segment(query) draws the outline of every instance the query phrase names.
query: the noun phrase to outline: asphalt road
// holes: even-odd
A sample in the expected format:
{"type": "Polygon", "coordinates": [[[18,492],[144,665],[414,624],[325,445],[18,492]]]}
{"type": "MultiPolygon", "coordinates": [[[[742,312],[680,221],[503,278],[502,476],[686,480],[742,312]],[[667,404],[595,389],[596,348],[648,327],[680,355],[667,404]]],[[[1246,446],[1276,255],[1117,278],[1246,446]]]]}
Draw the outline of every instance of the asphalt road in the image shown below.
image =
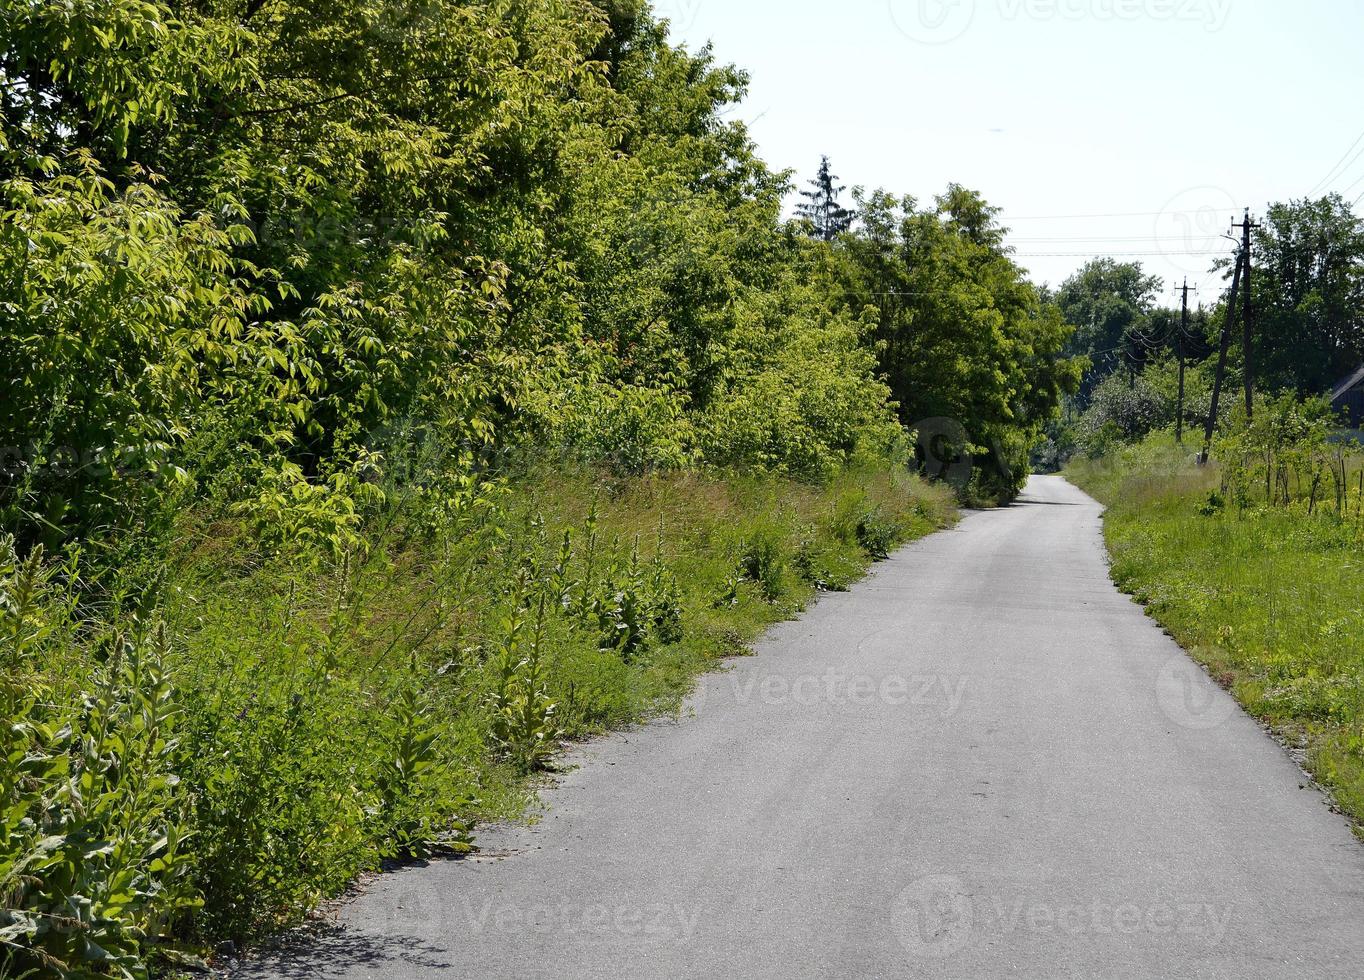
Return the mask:
{"type": "Polygon", "coordinates": [[[1098,505],[1058,478],[1035,478],[1017,506],[967,516],[959,526],[906,548],[850,593],[825,597],[803,618],[772,630],[751,658],[703,682],[692,714],[581,748],[538,826],[484,832],[484,856],[384,875],[341,911],[333,929],[240,970],[243,977],[696,978],[911,977],[1364,977],[1364,849],[1282,750],[1107,579],[1098,505]]]}

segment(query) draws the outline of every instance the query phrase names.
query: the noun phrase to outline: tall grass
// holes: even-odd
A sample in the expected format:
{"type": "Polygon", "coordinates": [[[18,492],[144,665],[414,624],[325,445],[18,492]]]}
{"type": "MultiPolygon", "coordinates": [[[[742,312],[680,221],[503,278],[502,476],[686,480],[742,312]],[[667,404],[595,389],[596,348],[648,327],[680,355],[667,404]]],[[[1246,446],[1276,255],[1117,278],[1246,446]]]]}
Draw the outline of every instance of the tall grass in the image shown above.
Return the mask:
{"type": "Polygon", "coordinates": [[[819,486],[773,476],[672,474],[625,479],[590,472],[537,471],[451,507],[442,493],[439,513],[397,493],[368,514],[340,542],[297,535],[292,546],[233,512],[192,514],[181,522],[172,558],[150,569],[131,564],[93,590],[80,581],[80,562],[0,561],[0,635],[7,636],[5,704],[24,741],[5,748],[31,760],[21,778],[2,785],[12,830],[3,865],[1,974],[38,970],[141,976],[152,948],[205,953],[221,940],[251,941],[292,921],[387,858],[469,850],[479,822],[521,814],[562,744],[632,723],[678,706],[696,676],[743,649],[764,627],[797,611],[821,588],[843,588],[893,545],[944,525],[954,510],[947,494],[889,466],[849,471],[819,486]],[[136,899],[125,902],[84,854],[111,812],[70,803],[72,792],[113,779],[111,803],[130,815],[118,867],[136,899]],[[153,571],[162,580],[155,608],[125,599],[120,577],[137,582],[153,571]],[[62,742],[94,730],[109,733],[106,750],[87,759],[62,742]],[[53,851],[52,828],[76,844],[53,851]],[[84,920],[62,912],[86,907],[84,920]]]}

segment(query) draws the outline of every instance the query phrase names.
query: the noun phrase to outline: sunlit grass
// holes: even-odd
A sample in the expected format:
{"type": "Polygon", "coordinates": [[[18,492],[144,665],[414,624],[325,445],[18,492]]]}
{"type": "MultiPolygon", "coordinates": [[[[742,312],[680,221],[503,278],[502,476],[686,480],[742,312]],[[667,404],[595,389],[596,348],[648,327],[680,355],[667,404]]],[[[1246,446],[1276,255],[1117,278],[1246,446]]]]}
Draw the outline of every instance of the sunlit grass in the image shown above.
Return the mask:
{"type": "Polygon", "coordinates": [[[383,513],[372,520],[365,554],[350,562],[303,565],[266,554],[242,527],[219,521],[187,537],[188,549],[175,564],[166,616],[179,642],[173,664],[185,707],[185,783],[197,793],[196,840],[205,934],[245,939],[292,920],[400,847],[392,828],[421,837],[521,816],[534,807],[541,741],[551,749],[678,709],[698,676],[738,654],[768,626],[797,613],[822,589],[843,589],[862,575],[881,546],[917,538],[952,520],[952,495],[888,464],[841,474],[820,485],[769,475],[678,473],[626,478],[549,466],[512,479],[488,514],[456,529],[414,532],[383,513]],[[635,650],[604,646],[602,616],[631,588],[643,596],[646,637],[635,650]],[[508,669],[522,682],[533,651],[539,673],[514,746],[499,731],[508,669]],[[425,766],[423,779],[384,810],[384,782],[395,760],[425,766]],[[677,625],[666,635],[651,624],[661,588],[677,625]],[[423,755],[402,755],[418,736],[433,740],[423,755]],[[406,697],[420,708],[414,719],[399,710],[406,697]],[[522,623],[519,644],[509,639],[515,621],[522,623]],[[748,556],[763,555],[759,575],[748,556]]]}

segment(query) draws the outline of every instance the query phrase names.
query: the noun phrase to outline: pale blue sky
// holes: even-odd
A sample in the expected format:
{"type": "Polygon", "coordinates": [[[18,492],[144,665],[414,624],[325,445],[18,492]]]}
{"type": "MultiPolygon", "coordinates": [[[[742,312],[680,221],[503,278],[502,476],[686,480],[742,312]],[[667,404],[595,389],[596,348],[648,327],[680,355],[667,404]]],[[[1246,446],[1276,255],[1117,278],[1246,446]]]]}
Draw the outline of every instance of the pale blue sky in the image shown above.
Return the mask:
{"type": "Polygon", "coordinates": [[[1037,280],[1057,283],[1085,260],[1065,253],[1159,252],[1139,258],[1170,287],[1187,275],[1211,299],[1217,286],[1207,276],[1210,256],[1177,254],[1223,247],[1220,233],[1238,208],[1334,189],[1364,196],[1364,140],[1346,155],[1340,174],[1318,187],[1364,130],[1364,7],[1355,0],[660,0],[655,8],[674,23],[674,35],[693,48],[712,40],[718,57],[752,73],[751,99],[740,109],[768,163],[810,177],[821,153],[829,153],[843,182],[929,197],[954,180],[978,190],[1005,211],[1021,259],[1037,280]],[[1121,214],[1117,217],[1050,219],[1051,215],[1121,214]]]}

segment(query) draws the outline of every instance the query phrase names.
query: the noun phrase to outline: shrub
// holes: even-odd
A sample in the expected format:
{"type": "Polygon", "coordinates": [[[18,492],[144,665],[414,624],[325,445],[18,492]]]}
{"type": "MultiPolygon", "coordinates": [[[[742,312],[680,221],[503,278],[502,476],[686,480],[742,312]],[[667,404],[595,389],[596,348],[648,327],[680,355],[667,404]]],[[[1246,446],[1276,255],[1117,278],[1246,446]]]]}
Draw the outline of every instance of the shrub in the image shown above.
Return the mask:
{"type": "Polygon", "coordinates": [[[553,725],[557,706],[548,696],[541,656],[544,634],[544,605],[542,601],[529,643],[524,642],[525,620],[519,613],[504,623],[505,639],[496,659],[497,685],[491,699],[492,716],[491,739],[507,756],[519,773],[528,775],[542,768],[555,752],[563,733],[553,725]]]}
{"type": "Polygon", "coordinates": [[[1078,441],[1086,453],[1092,456],[1106,455],[1121,441],[1137,439],[1154,430],[1172,423],[1174,419],[1174,402],[1143,373],[1132,378],[1121,372],[1107,376],[1094,390],[1090,406],[1078,424],[1078,441]]]}
{"type": "Polygon", "coordinates": [[[879,508],[873,508],[859,519],[856,529],[856,538],[859,545],[874,559],[878,560],[888,558],[892,547],[900,539],[901,531],[895,522],[886,517],[879,508]]]}
{"type": "Polygon", "coordinates": [[[739,561],[739,568],[746,579],[759,585],[765,598],[771,601],[781,596],[783,572],[785,562],[784,544],[778,532],[769,527],[762,527],[752,534],[743,544],[739,561]]]}
{"type": "Polygon", "coordinates": [[[4,766],[0,769],[0,821],[5,835],[0,857],[0,973],[7,975],[146,977],[146,956],[199,901],[194,894],[185,801],[174,767],[180,706],[167,669],[169,642],[164,626],[146,628],[134,621],[93,633],[86,642],[101,649],[87,690],[68,698],[40,673],[39,664],[80,654],[59,647],[71,638],[51,619],[72,612],[52,603],[39,551],[20,564],[9,539],[0,540],[0,659],[0,706],[5,718],[4,766]]]}

